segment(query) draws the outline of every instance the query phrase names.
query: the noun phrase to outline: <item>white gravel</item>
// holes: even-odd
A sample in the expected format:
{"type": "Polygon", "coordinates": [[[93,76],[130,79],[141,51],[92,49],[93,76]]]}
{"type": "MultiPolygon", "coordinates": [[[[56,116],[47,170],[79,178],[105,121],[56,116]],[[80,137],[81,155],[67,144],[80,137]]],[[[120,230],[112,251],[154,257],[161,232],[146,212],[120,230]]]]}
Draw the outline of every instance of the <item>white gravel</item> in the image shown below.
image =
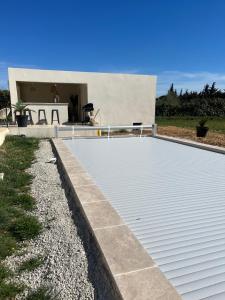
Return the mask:
{"type": "MultiPolygon", "coordinates": [[[[41,255],[45,257],[43,265],[31,272],[24,272],[16,276],[16,280],[25,284],[33,290],[42,285],[49,285],[53,288],[53,292],[58,295],[59,299],[64,299],[68,300],[77,299],[95,299],[95,290],[89,278],[88,271],[88,262],[82,241],[78,234],[77,229],[71,217],[71,213],[68,207],[67,199],[64,192],[56,165],[45,162],[53,156],[52,148],[49,141],[44,140],[40,142],[40,147],[36,154],[36,159],[29,171],[34,177],[31,187],[31,193],[35,198],[37,202],[37,208],[32,214],[36,215],[44,226],[44,230],[37,238],[28,243],[26,247],[22,250],[25,255],[8,257],[6,263],[11,269],[16,270],[22,261],[41,255]]],[[[22,296],[17,297],[17,299],[24,299],[28,293],[27,289],[22,296]]]]}

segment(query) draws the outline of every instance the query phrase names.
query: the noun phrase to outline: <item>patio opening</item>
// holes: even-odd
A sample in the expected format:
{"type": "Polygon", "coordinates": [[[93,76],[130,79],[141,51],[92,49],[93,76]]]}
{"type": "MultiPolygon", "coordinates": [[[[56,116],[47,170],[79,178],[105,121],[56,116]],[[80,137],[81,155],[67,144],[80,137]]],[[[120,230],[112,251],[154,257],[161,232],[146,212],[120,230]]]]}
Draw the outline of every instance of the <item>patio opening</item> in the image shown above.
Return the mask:
{"type": "MultiPolygon", "coordinates": [[[[38,111],[42,109],[49,110],[45,113],[50,116],[52,110],[57,109],[59,110],[59,115],[60,123],[79,123],[83,121],[85,117],[81,108],[88,103],[88,97],[87,84],[77,84],[61,83],[27,82],[17,82],[18,99],[20,99],[24,102],[28,104],[31,109],[33,109],[36,113],[33,118],[38,122],[38,111]]],[[[48,123],[52,123],[50,119],[48,123]]]]}

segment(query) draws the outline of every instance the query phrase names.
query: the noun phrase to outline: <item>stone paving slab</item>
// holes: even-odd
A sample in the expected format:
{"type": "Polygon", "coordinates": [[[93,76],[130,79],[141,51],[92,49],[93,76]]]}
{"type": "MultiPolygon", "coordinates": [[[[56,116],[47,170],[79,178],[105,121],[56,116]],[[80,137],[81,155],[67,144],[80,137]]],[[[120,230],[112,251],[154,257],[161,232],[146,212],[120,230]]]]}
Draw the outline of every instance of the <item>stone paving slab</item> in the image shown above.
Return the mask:
{"type": "Polygon", "coordinates": [[[126,225],[119,226],[115,226],[98,229],[94,230],[97,241],[101,248],[105,258],[110,268],[111,272],[115,275],[122,273],[132,272],[130,271],[139,270],[148,267],[153,266],[154,262],[145,250],[137,240],[126,225]]]}
{"type": "Polygon", "coordinates": [[[88,219],[90,224],[94,230],[97,229],[105,228],[106,227],[119,225],[123,224],[123,221],[108,201],[99,201],[95,202],[83,203],[83,209],[88,219]]]}
{"type": "Polygon", "coordinates": [[[104,195],[101,192],[98,187],[94,184],[92,185],[84,186],[80,186],[76,188],[76,193],[81,203],[89,203],[93,202],[106,201],[106,199],[104,195]]]}
{"type": "Polygon", "coordinates": [[[182,299],[177,293],[171,286],[159,269],[156,267],[151,267],[146,269],[138,271],[120,275],[115,277],[123,298],[127,300],[137,300],[135,299],[148,300],[154,299],[161,300],[177,300],[182,299]]]}

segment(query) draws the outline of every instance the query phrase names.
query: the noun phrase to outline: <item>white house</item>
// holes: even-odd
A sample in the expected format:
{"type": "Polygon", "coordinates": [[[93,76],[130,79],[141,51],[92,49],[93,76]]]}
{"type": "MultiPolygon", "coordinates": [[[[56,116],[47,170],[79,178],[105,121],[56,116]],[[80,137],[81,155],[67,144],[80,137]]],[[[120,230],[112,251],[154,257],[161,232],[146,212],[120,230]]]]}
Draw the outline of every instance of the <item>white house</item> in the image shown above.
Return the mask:
{"type": "Polygon", "coordinates": [[[144,124],[151,124],[155,122],[156,77],[148,75],[103,73],[81,72],[30,69],[29,69],[17,68],[9,68],[8,71],[10,92],[12,105],[21,100],[29,105],[27,106],[36,112],[31,113],[35,125],[45,114],[48,124],[52,124],[52,113],[54,114],[53,119],[56,120],[56,113],[51,111],[58,110],[60,125],[69,122],[78,123],[83,121],[85,116],[81,108],[88,103],[93,103],[94,107],[94,115],[98,112],[96,119],[99,125],[131,125],[135,122],[140,122],[144,124]]]}

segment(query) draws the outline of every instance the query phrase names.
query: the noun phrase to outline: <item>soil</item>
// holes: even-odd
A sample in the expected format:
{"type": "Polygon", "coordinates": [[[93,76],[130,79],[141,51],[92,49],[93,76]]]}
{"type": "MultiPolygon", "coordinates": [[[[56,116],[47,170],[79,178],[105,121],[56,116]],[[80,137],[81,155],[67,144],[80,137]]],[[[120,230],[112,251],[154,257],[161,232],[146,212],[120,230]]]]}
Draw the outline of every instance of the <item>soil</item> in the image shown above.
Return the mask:
{"type": "Polygon", "coordinates": [[[196,131],[192,129],[186,128],[181,128],[174,126],[159,126],[157,132],[159,135],[163,135],[188,139],[198,142],[223,147],[225,147],[225,134],[216,132],[208,132],[206,137],[204,138],[200,138],[196,137],[196,131]]]}

